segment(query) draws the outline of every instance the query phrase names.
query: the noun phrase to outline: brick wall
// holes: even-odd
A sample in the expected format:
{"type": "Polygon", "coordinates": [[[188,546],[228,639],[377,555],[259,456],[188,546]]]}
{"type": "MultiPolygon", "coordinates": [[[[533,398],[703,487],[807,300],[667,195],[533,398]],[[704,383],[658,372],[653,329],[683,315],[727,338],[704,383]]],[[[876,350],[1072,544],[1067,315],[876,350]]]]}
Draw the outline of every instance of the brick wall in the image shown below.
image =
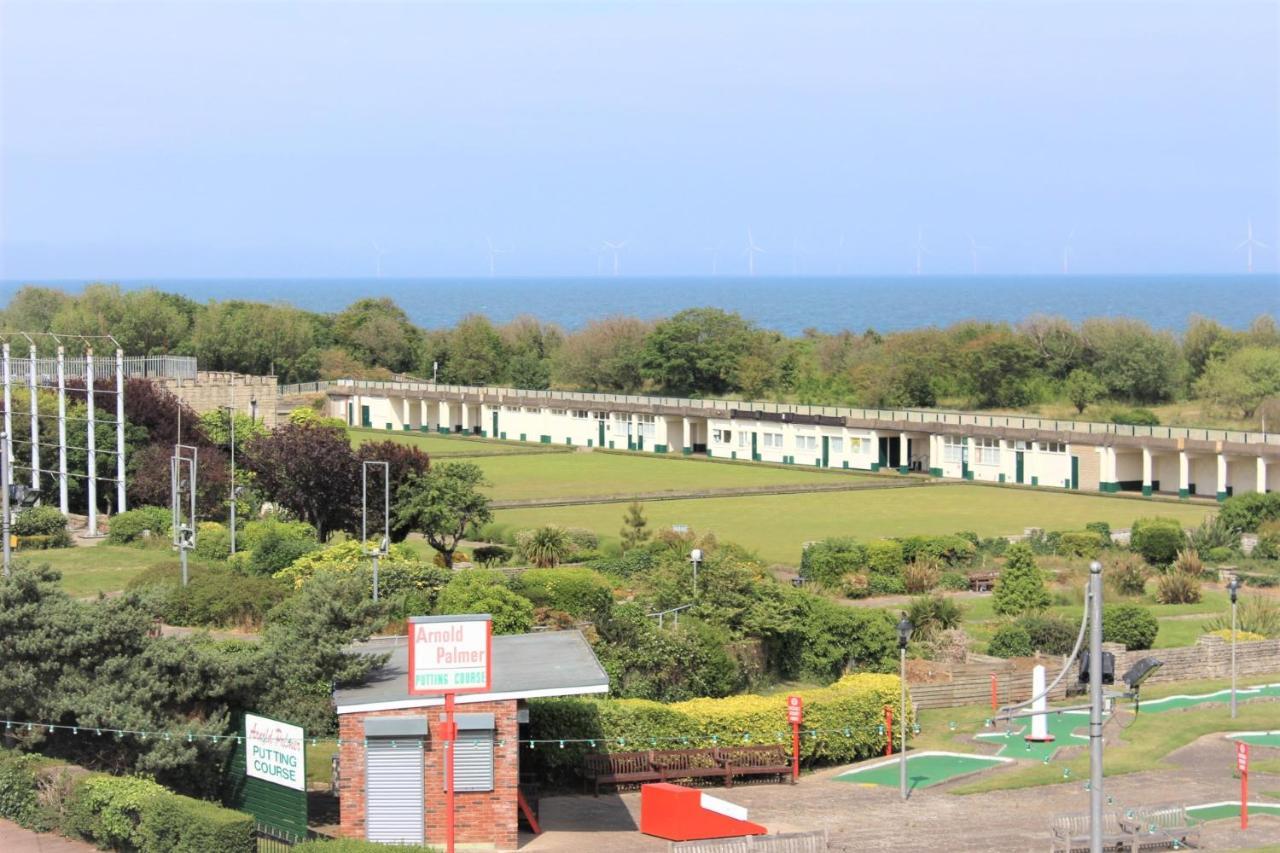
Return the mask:
{"type": "MultiPolygon", "coordinates": [[[[427,716],[429,733],[424,749],[426,841],[430,844],[443,846],[445,841],[444,746],[439,737],[443,708],[431,707],[343,715],[339,716],[340,758],[340,824],[342,837],[365,838],[365,789],[364,720],[371,717],[427,716]]],[[[460,713],[493,713],[495,720],[494,788],[491,792],[459,792],[455,798],[455,839],[458,844],[492,845],[499,850],[515,850],[517,845],[517,797],[520,759],[518,742],[517,701],[470,703],[458,707],[460,713]]]]}
{"type": "Polygon", "coordinates": [[[249,414],[251,409],[250,400],[257,398],[257,418],[269,428],[275,428],[277,417],[277,378],[273,376],[258,376],[216,371],[198,371],[196,380],[182,380],[168,379],[156,380],[163,387],[183,400],[199,414],[214,410],[222,406],[233,405],[239,413],[249,414]]]}
{"type": "MultiPolygon", "coordinates": [[[[997,676],[1000,705],[1031,698],[1031,667],[1035,662],[1024,659],[1017,661],[992,660],[984,663],[954,667],[934,683],[909,685],[912,700],[919,708],[942,708],[990,702],[990,675],[994,672],[997,676]]],[[[1104,649],[1115,654],[1117,680],[1140,658],[1154,657],[1164,664],[1144,683],[1151,684],[1230,677],[1231,644],[1216,636],[1203,636],[1193,646],[1130,652],[1115,644],[1104,644],[1104,649]]],[[[1236,643],[1237,675],[1280,674],[1280,639],[1236,643]]],[[[1076,675],[1072,671],[1050,695],[1051,701],[1065,697],[1067,688],[1076,686],[1076,675]]],[[[1043,661],[1050,681],[1061,668],[1062,659],[1046,657],[1043,661]]]]}

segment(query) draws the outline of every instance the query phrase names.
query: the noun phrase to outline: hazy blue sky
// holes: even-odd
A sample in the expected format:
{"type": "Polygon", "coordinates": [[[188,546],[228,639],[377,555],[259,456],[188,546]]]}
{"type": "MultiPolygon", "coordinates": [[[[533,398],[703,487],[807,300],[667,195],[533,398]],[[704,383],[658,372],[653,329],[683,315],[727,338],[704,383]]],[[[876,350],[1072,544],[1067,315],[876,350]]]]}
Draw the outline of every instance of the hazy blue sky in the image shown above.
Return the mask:
{"type": "Polygon", "coordinates": [[[624,273],[710,272],[715,244],[722,272],[744,271],[747,226],[755,230],[761,273],[911,272],[919,228],[929,249],[925,272],[969,272],[971,235],[987,248],[979,263],[990,272],[1054,272],[1073,229],[1073,272],[1243,271],[1246,219],[1269,248],[1255,255],[1258,270],[1275,271],[1280,237],[1280,4],[1273,2],[942,3],[482,4],[283,2],[64,3],[3,1],[0,8],[2,278],[371,275],[378,241],[385,275],[487,274],[486,234],[508,252],[496,259],[499,274],[595,274],[603,240],[625,240],[624,273]]]}

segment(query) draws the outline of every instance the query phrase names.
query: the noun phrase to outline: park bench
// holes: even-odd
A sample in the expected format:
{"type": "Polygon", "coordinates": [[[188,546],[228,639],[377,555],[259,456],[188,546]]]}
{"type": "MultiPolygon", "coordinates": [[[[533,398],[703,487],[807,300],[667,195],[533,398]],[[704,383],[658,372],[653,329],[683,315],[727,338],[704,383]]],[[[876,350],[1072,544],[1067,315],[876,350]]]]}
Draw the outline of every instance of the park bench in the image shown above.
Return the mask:
{"type": "Polygon", "coordinates": [[[791,770],[790,756],[782,746],[771,745],[723,747],[717,750],[718,759],[726,770],[726,786],[731,787],[735,777],[740,778],[771,775],[790,778],[791,770]]]}
{"type": "Polygon", "coordinates": [[[730,838],[675,842],[669,843],[669,853],[823,853],[829,848],[825,829],[813,831],[730,838]]]}
{"type": "Polygon", "coordinates": [[[585,756],[584,781],[594,782],[594,795],[598,796],[601,785],[620,785],[662,781],[662,773],[653,764],[651,751],[638,752],[593,754],[585,756]]]}
{"type": "Polygon", "coordinates": [[[668,782],[678,779],[717,778],[729,779],[729,770],[720,759],[718,749],[683,749],[656,751],[652,753],[654,767],[661,773],[661,781],[668,782]]]}
{"type": "Polygon", "coordinates": [[[967,575],[971,591],[978,592],[989,592],[994,586],[995,582],[998,577],[999,572],[975,572],[967,575]]]}
{"type": "Polygon", "coordinates": [[[1200,840],[1200,828],[1191,824],[1183,806],[1146,806],[1133,810],[1133,817],[1126,815],[1122,820],[1122,824],[1136,834],[1136,845],[1134,849],[1153,849],[1183,846],[1190,847],[1198,847],[1200,840]]]}
{"type": "MultiPolygon", "coordinates": [[[[1078,850],[1088,850],[1090,846],[1090,820],[1088,815],[1080,814],[1056,816],[1051,823],[1051,840],[1053,853],[1071,853],[1078,850]]],[[[1104,822],[1102,836],[1102,843],[1105,848],[1133,851],[1137,850],[1137,837],[1123,822],[1120,812],[1112,810],[1103,813],[1104,822]]]]}

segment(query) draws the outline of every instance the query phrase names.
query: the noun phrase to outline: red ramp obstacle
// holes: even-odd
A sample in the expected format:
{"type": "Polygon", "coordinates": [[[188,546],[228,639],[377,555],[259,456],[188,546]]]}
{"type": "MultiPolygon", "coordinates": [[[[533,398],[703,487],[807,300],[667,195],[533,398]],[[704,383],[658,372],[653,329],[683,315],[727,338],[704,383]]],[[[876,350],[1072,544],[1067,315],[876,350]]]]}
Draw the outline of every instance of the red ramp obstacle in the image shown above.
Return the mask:
{"type": "Polygon", "coordinates": [[[673,841],[683,841],[766,834],[767,828],[747,820],[747,809],[710,795],[700,790],[668,783],[642,784],[640,831],[645,834],[673,841]]]}

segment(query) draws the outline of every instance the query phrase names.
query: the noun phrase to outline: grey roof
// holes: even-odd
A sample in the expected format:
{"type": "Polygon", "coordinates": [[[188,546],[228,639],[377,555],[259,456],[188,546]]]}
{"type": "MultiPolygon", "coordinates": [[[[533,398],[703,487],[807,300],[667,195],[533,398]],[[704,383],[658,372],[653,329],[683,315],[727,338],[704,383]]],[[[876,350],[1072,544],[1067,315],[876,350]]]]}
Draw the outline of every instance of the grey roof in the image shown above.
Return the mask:
{"type": "MultiPolygon", "coordinates": [[[[592,650],[580,631],[569,630],[518,635],[493,636],[493,683],[488,694],[459,694],[458,701],[482,701],[482,697],[494,694],[517,698],[602,692],[607,690],[608,678],[592,650]]],[[[438,704],[438,697],[411,697],[408,692],[408,649],[406,636],[385,640],[375,640],[353,647],[358,652],[372,654],[390,652],[390,658],[383,667],[373,672],[366,682],[358,686],[337,690],[334,697],[339,714],[352,707],[401,702],[403,707],[438,704]]]]}

